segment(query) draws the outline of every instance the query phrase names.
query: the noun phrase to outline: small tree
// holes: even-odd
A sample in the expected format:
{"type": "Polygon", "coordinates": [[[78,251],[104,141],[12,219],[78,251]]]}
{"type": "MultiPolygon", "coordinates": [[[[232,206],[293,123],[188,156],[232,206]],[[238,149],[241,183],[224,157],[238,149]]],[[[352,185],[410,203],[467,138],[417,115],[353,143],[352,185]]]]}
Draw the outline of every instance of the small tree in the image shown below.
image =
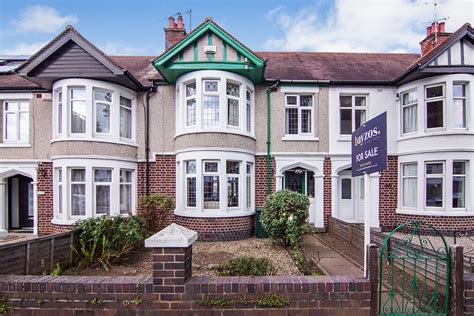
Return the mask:
{"type": "Polygon", "coordinates": [[[139,201],[141,205],[144,209],[141,215],[145,220],[147,229],[150,234],[156,233],[158,229],[164,227],[166,218],[169,214],[173,206],[173,201],[171,197],[163,195],[157,193],[153,193],[148,195],[141,197],[139,201]]]}
{"type": "Polygon", "coordinates": [[[262,210],[261,218],[262,226],[268,234],[271,239],[287,247],[291,247],[295,250],[299,250],[299,242],[308,230],[308,226],[306,222],[309,215],[308,208],[310,204],[308,197],[306,195],[285,189],[272,194],[267,197],[262,210]]]}

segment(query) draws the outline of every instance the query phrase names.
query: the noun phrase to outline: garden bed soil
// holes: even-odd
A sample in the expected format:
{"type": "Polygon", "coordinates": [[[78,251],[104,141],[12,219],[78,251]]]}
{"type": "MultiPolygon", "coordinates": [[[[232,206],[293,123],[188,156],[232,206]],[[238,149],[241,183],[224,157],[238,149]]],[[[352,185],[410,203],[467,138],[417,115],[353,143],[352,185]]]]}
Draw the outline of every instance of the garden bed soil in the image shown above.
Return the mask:
{"type": "MultiPolygon", "coordinates": [[[[295,265],[286,249],[280,246],[274,244],[268,239],[259,239],[254,237],[252,238],[238,241],[216,242],[197,242],[193,244],[193,276],[215,276],[216,274],[214,267],[227,260],[241,256],[250,256],[258,258],[268,258],[276,268],[276,275],[302,275],[295,265]]],[[[116,264],[107,271],[101,267],[80,269],[76,267],[64,271],[63,275],[79,275],[84,276],[88,275],[101,276],[148,276],[152,275],[152,249],[143,248],[135,251],[125,260],[119,264],[116,264]]]]}

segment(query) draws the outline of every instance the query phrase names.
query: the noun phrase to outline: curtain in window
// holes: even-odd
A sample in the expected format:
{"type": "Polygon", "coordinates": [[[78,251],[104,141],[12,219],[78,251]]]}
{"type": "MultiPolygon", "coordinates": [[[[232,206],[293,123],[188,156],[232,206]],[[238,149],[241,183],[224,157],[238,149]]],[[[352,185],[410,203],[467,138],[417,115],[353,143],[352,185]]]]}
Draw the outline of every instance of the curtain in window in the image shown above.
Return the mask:
{"type": "Polygon", "coordinates": [[[403,133],[408,133],[413,132],[417,130],[417,106],[413,105],[412,106],[408,106],[403,108],[403,133]]]}
{"type": "Polygon", "coordinates": [[[417,164],[407,164],[403,166],[403,207],[417,207],[417,164]]]}

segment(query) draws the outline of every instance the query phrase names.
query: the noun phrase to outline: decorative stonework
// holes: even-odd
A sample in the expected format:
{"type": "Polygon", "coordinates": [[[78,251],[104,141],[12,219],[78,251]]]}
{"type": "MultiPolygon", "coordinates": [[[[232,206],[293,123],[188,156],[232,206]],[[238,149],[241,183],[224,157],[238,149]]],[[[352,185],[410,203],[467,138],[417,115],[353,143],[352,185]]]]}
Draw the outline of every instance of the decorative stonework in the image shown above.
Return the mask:
{"type": "Polygon", "coordinates": [[[173,223],[152,236],[145,240],[145,247],[150,248],[186,248],[192,245],[196,241],[198,237],[198,233],[182,226],[177,224],[173,223]]]}

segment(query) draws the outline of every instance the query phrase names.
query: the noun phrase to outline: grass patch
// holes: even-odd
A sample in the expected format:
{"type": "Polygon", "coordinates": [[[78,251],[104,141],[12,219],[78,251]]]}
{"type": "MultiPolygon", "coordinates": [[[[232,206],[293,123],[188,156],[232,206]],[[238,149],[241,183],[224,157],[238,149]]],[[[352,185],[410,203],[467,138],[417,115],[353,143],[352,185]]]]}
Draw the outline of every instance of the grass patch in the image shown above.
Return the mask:
{"type": "Polygon", "coordinates": [[[256,258],[248,256],[243,256],[237,258],[228,260],[223,263],[219,265],[215,268],[219,276],[264,276],[271,275],[275,274],[276,270],[268,258],[256,258]]]}
{"type": "Polygon", "coordinates": [[[199,305],[204,306],[227,306],[232,305],[236,303],[247,305],[256,305],[257,307],[268,308],[282,308],[288,306],[290,303],[289,299],[286,299],[275,294],[270,294],[272,295],[264,296],[260,297],[254,300],[242,300],[238,301],[230,300],[225,298],[211,299],[204,299],[198,302],[199,305]]]}

